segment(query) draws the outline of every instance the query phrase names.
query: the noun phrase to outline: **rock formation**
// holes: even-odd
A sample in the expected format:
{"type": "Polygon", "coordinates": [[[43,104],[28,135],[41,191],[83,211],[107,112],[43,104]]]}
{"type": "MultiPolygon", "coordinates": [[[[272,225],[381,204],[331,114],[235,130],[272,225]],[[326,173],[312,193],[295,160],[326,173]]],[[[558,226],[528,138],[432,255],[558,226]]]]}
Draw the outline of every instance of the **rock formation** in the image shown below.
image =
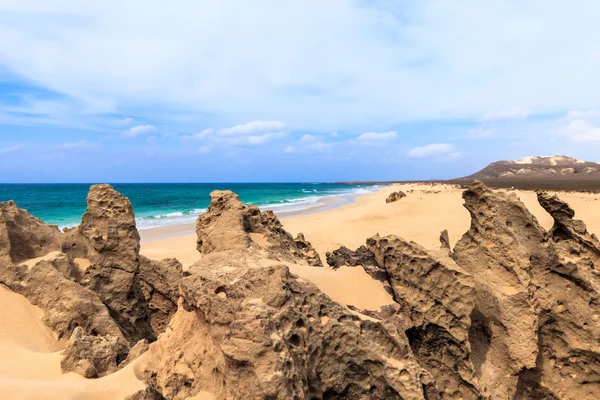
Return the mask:
{"type": "Polygon", "coordinates": [[[257,206],[245,206],[236,194],[230,191],[215,191],[210,194],[211,202],[207,212],[200,215],[197,221],[196,230],[198,236],[197,245],[198,251],[203,254],[224,251],[234,251],[238,255],[244,256],[252,251],[262,250],[266,257],[274,260],[294,262],[298,260],[305,260],[309,265],[322,266],[320,258],[309,242],[305,241],[301,233],[296,240],[284,229],[281,223],[272,211],[261,212],[257,206]]]}
{"type": "Polygon", "coordinates": [[[9,257],[12,262],[17,263],[27,259],[37,258],[46,254],[60,249],[60,233],[57,227],[48,225],[44,223],[24,210],[19,209],[13,201],[0,203],[0,257],[9,257]]]}
{"type": "Polygon", "coordinates": [[[332,268],[337,269],[343,266],[351,267],[355,267],[359,266],[364,268],[366,272],[370,274],[375,279],[381,281],[388,281],[388,273],[378,265],[372,252],[364,246],[360,246],[356,251],[352,251],[343,245],[339,249],[326,253],[327,262],[332,268]]]}
{"type": "Polygon", "coordinates": [[[98,294],[107,307],[129,341],[133,344],[142,339],[155,340],[155,333],[151,330],[149,310],[142,291],[139,279],[140,258],[139,253],[139,235],[136,227],[133,209],[128,199],[116,191],[109,185],[92,185],[87,198],[87,208],[80,225],[67,233],[62,245],[63,251],[72,258],[76,257],[90,259],[91,265],[86,271],[81,283],[98,294]]]}
{"type": "Polygon", "coordinates": [[[386,203],[391,203],[399,200],[407,196],[406,195],[404,192],[400,191],[395,191],[397,192],[392,192],[386,199],[386,203]]]}
{"type": "Polygon", "coordinates": [[[156,261],[140,256],[140,263],[139,278],[142,291],[149,309],[151,326],[153,331],[157,333],[164,332],[167,326],[169,321],[177,309],[177,304],[179,296],[179,285],[180,281],[183,276],[183,271],[181,263],[172,257],[161,261],[156,261]]]}
{"type": "Polygon", "coordinates": [[[121,360],[119,359],[126,350],[124,345],[119,337],[110,335],[102,336],[95,336],[86,334],[83,328],[77,327],[74,331],[64,352],[64,357],[61,362],[61,367],[64,372],[76,372],[87,378],[94,378],[117,370],[117,365],[121,360]]]}
{"type": "Polygon", "coordinates": [[[358,316],[321,293],[314,285],[293,276],[284,264],[259,268],[251,267],[220,269],[201,261],[191,268],[191,275],[182,281],[183,302],[171,322],[168,336],[162,337],[155,345],[161,356],[157,367],[146,372],[150,384],[168,399],[185,399],[206,390],[216,398],[249,399],[317,398],[342,399],[424,399],[423,388],[431,382],[431,377],[415,362],[405,336],[388,330],[377,320],[358,316]]]}
{"type": "Polygon", "coordinates": [[[420,365],[430,372],[435,378],[438,389],[445,399],[477,399],[481,397],[470,356],[470,348],[468,334],[471,323],[470,316],[474,307],[475,288],[473,278],[454,263],[451,259],[430,253],[414,242],[409,242],[392,235],[385,237],[375,236],[367,240],[367,247],[374,254],[378,265],[387,272],[395,300],[399,305],[399,312],[409,317],[414,325],[406,331],[413,351],[420,365]]]}
{"type": "Polygon", "coordinates": [[[554,219],[554,227],[547,233],[514,194],[497,193],[477,181],[462,194],[471,217],[471,226],[451,251],[447,230],[440,235],[441,250],[430,250],[394,235],[372,237],[354,252],[344,246],[326,255],[327,263],[334,268],[361,267],[391,292],[394,303],[377,310],[362,310],[336,303],[312,283],[289,272],[322,265],[318,253],[301,233],[294,239],[272,212],[245,205],[230,191],[212,192],[210,209],[197,219],[197,248],[203,257],[184,272],[176,259],[152,260],[139,255],[139,239],[131,203],[108,185],[92,186],[81,225],[63,234],[10,203],[0,203],[0,282],[45,311],[44,323],[68,342],[60,366],[89,378],[111,374],[144,354],[134,368],[149,386],[127,398],[141,400],[201,398],[228,399],[378,399],[440,400],[468,399],[600,399],[600,242],[558,197],[538,192],[539,203],[554,219]],[[86,269],[76,266],[76,259],[88,259],[91,265],[86,269]]]}

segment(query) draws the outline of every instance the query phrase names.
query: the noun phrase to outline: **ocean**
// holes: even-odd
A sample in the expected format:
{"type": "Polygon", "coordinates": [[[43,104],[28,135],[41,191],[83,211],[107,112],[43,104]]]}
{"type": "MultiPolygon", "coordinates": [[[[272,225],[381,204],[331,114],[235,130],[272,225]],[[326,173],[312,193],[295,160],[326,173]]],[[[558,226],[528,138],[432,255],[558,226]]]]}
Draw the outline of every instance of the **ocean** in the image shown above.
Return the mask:
{"type": "MultiPolygon", "coordinates": [[[[142,183],[128,184],[113,184],[114,188],[129,198],[136,212],[136,222],[139,229],[188,224],[194,223],[198,215],[206,210],[210,203],[209,193],[214,190],[231,190],[237,193],[243,202],[256,205],[263,210],[271,209],[281,216],[292,213],[305,213],[350,202],[355,195],[377,191],[378,185],[354,185],[323,183],[184,183],[152,184],[142,183]]],[[[50,224],[54,224],[60,227],[70,227],[78,225],[86,207],[86,197],[91,184],[0,184],[0,201],[14,200],[20,208],[25,209],[35,216],[50,224]]]]}

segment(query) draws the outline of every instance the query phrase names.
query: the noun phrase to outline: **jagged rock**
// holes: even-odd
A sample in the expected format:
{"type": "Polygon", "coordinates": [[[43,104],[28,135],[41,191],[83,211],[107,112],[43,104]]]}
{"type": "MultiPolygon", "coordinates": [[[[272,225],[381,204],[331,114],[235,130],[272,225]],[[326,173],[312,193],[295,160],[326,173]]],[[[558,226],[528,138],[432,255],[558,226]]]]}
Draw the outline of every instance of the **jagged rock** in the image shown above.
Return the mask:
{"type": "Polygon", "coordinates": [[[294,240],[296,246],[300,252],[303,259],[306,260],[309,265],[316,267],[322,267],[323,265],[320,256],[309,241],[307,241],[302,233],[299,233],[294,240]]]}
{"type": "Polygon", "coordinates": [[[246,399],[322,398],[327,399],[424,399],[423,388],[431,384],[431,376],[416,364],[404,334],[386,329],[382,323],[367,317],[362,318],[329,299],[312,284],[292,276],[286,266],[219,268],[201,261],[191,267],[191,275],[183,279],[181,307],[171,321],[169,329],[154,346],[160,361],[145,373],[150,385],[168,399],[183,399],[205,391],[217,398],[246,399]]]}
{"type": "Polygon", "coordinates": [[[443,249],[451,250],[451,248],[448,230],[443,230],[442,232],[441,230],[439,241],[440,239],[440,248],[443,249]]]}
{"type": "Polygon", "coordinates": [[[98,294],[109,310],[129,341],[133,344],[144,338],[154,341],[155,335],[151,328],[149,310],[141,289],[138,275],[140,262],[139,254],[140,240],[135,221],[135,216],[130,201],[108,185],[92,185],[87,198],[87,208],[78,227],[65,234],[62,247],[64,252],[72,258],[85,258],[91,261],[91,265],[86,271],[81,283],[98,294]]]}
{"type": "Polygon", "coordinates": [[[99,376],[116,371],[119,358],[126,350],[119,337],[109,335],[103,336],[94,336],[86,334],[83,328],[77,327],[73,332],[64,353],[64,357],[61,362],[61,367],[64,372],[77,372],[88,378],[99,376]]]}
{"type": "Polygon", "coordinates": [[[132,395],[126,397],[124,400],[164,400],[164,397],[154,389],[149,387],[147,389],[141,390],[137,392],[132,395]]]}
{"type": "Polygon", "coordinates": [[[9,201],[0,203],[0,257],[9,257],[12,262],[17,263],[27,259],[31,259],[43,256],[50,252],[60,250],[60,232],[56,226],[47,225],[39,219],[33,216],[26,211],[18,208],[13,201],[9,201]]]}
{"type": "Polygon", "coordinates": [[[179,296],[179,283],[183,276],[183,271],[181,263],[177,260],[173,258],[168,258],[161,261],[156,261],[140,256],[140,266],[139,277],[142,290],[150,311],[150,321],[153,331],[158,334],[164,332],[167,326],[169,321],[177,309],[177,304],[179,296]]]}
{"type": "Polygon", "coordinates": [[[135,345],[130,349],[126,359],[121,362],[118,366],[119,369],[121,369],[128,365],[149,350],[149,344],[146,339],[142,339],[135,345]]]}
{"type": "Polygon", "coordinates": [[[54,267],[51,261],[45,260],[37,263],[29,269],[24,265],[12,265],[0,263],[0,283],[4,284],[15,292],[23,295],[33,304],[45,311],[43,322],[58,334],[59,338],[71,336],[75,328],[82,327],[87,332],[93,332],[99,335],[109,335],[120,337],[125,341],[118,326],[111,317],[106,307],[96,294],[72,281],[67,279],[58,271],[54,267]]]}
{"type": "Polygon", "coordinates": [[[354,267],[360,266],[375,279],[383,282],[388,280],[388,276],[386,271],[378,266],[374,256],[372,252],[364,246],[360,246],[356,251],[352,251],[343,245],[339,249],[326,253],[326,257],[328,265],[335,269],[339,268],[343,266],[354,267]]]}
{"type": "Polygon", "coordinates": [[[600,341],[600,277],[596,268],[600,263],[600,247],[598,241],[588,233],[585,224],[581,221],[573,219],[574,211],[556,196],[550,196],[542,192],[538,192],[539,203],[554,219],[554,226],[547,235],[558,255],[556,262],[538,266],[533,272],[532,284],[536,287],[535,295],[540,312],[539,330],[540,354],[538,358],[538,367],[523,377],[524,382],[523,387],[534,387],[551,393],[557,398],[600,398],[600,349],[597,345],[600,341]]]}
{"type": "Polygon", "coordinates": [[[475,290],[473,277],[469,275],[448,258],[428,252],[421,246],[413,242],[408,242],[394,235],[383,237],[377,235],[367,240],[368,249],[373,253],[378,265],[387,272],[395,300],[399,305],[398,312],[408,316],[413,321],[413,326],[406,330],[412,349],[420,365],[429,371],[435,378],[441,398],[446,399],[479,399],[481,395],[470,358],[470,349],[468,335],[471,324],[470,316],[474,308],[475,290]]]}
{"type": "Polygon", "coordinates": [[[535,368],[538,355],[538,317],[533,292],[530,288],[532,270],[537,266],[542,268],[554,262],[555,254],[552,248],[546,243],[544,230],[514,194],[495,193],[478,181],[463,193],[465,205],[471,216],[471,226],[455,246],[454,251],[456,264],[474,276],[477,292],[470,336],[473,363],[482,387],[494,398],[514,398],[520,374],[525,370],[535,368]]]}
{"type": "Polygon", "coordinates": [[[261,212],[257,206],[245,206],[236,194],[230,191],[214,191],[210,194],[211,202],[207,212],[200,215],[196,224],[196,231],[198,236],[197,248],[200,253],[205,254],[222,251],[236,251],[237,255],[243,256],[252,251],[256,252],[261,248],[269,258],[281,261],[290,261],[294,262],[299,259],[314,263],[316,259],[320,259],[312,247],[307,253],[300,249],[291,234],[284,230],[282,225],[273,212],[269,210],[261,212]]]}
{"type": "Polygon", "coordinates": [[[386,199],[386,203],[389,203],[397,201],[407,196],[406,195],[405,193],[401,191],[396,191],[398,192],[392,192],[386,199]]]}
{"type": "Polygon", "coordinates": [[[551,196],[547,193],[539,190],[537,194],[538,201],[543,208],[554,218],[554,224],[549,233],[554,242],[558,242],[562,240],[574,240],[578,242],[582,245],[592,250],[600,255],[600,242],[587,232],[586,224],[583,221],[574,219],[575,213],[573,209],[566,203],[559,199],[556,195],[551,196]]]}

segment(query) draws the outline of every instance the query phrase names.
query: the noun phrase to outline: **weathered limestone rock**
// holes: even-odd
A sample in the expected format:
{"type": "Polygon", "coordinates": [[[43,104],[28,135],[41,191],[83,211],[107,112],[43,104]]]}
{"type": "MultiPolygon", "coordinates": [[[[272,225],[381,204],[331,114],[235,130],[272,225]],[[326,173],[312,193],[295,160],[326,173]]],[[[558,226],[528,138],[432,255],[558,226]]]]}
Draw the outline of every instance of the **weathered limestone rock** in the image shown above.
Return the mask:
{"type": "Polygon", "coordinates": [[[301,257],[306,260],[309,265],[316,267],[322,267],[323,265],[320,256],[309,241],[307,241],[302,233],[299,233],[294,240],[296,246],[301,254],[301,257]]]}
{"type": "Polygon", "coordinates": [[[439,241],[440,239],[440,248],[443,249],[451,250],[449,235],[448,230],[443,230],[442,232],[441,230],[439,241]]]}
{"type": "Polygon", "coordinates": [[[118,366],[120,370],[134,361],[149,350],[149,344],[146,339],[142,339],[135,345],[130,349],[126,359],[121,362],[118,366]]]}
{"type": "Polygon", "coordinates": [[[92,264],[86,271],[81,283],[98,294],[107,307],[129,341],[134,343],[144,338],[154,341],[155,335],[151,328],[149,310],[141,289],[138,275],[140,262],[139,253],[139,235],[136,228],[134,211],[128,199],[116,191],[109,185],[92,185],[87,198],[87,208],[78,227],[66,233],[63,243],[63,251],[73,258],[77,257],[89,259],[92,264]]]}
{"type": "Polygon", "coordinates": [[[401,191],[396,191],[398,192],[392,192],[386,199],[386,203],[389,203],[397,201],[407,196],[406,195],[405,193],[401,191]]]}
{"type": "Polygon", "coordinates": [[[533,271],[533,283],[536,288],[535,294],[540,312],[539,331],[540,355],[538,359],[538,368],[522,378],[524,382],[523,387],[532,386],[531,381],[542,390],[549,392],[557,398],[600,398],[600,349],[597,345],[600,341],[600,277],[597,269],[600,264],[600,244],[597,239],[588,233],[585,224],[581,221],[573,219],[574,211],[556,196],[550,196],[543,192],[538,192],[538,199],[541,206],[554,217],[554,226],[547,235],[559,256],[555,263],[540,266],[533,271]]]}
{"type": "Polygon", "coordinates": [[[431,378],[415,361],[405,336],[386,329],[382,323],[367,317],[362,318],[330,300],[313,285],[295,278],[284,265],[222,269],[200,262],[191,267],[191,275],[182,281],[182,303],[167,332],[154,346],[161,359],[156,367],[145,372],[149,383],[168,399],[184,399],[203,391],[212,394],[215,398],[250,399],[316,398],[321,399],[424,399],[423,387],[430,384],[431,378]]]}
{"type": "Polygon", "coordinates": [[[332,268],[336,269],[343,266],[354,267],[360,266],[375,279],[387,283],[388,277],[387,271],[378,265],[372,252],[364,246],[360,246],[356,251],[352,251],[343,245],[339,249],[326,253],[327,262],[332,268]]]}
{"type": "Polygon", "coordinates": [[[137,392],[132,395],[126,397],[125,400],[164,400],[164,397],[162,395],[152,388],[148,387],[147,389],[141,390],[137,392]]]}
{"type": "Polygon", "coordinates": [[[45,260],[39,262],[32,267],[12,265],[0,262],[0,283],[5,284],[13,291],[23,295],[33,304],[45,311],[44,323],[58,334],[59,338],[70,337],[76,327],[81,327],[87,332],[92,332],[98,335],[109,335],[119,337],[125,342],[118,325],[114,322],[105,306],[96,294],[72,281],[67,279],[58,271],[54,268],[51,261],[45,260]]]}
{"type": "Polygon", "coordinates": [[[525,370],[535,368],[538,355],[538,315],[532,289],[530,286],[532,269],[553,263],[556,255],[551,247],[546,243],[544,230],[514,194],[494,193],[479,181],[464,192],[465,206],[471,215],[471,226],[455,246],[454,251],[456,264],[474,276],[477,295],[472,320],[471,336],[472,360],[482,388],[494,398],[512,398],[515,394],[520,374],[525,370]]]}
{"type": "Polygon", "coordinates": [[[26,211],[18,208],[13,201],[9,201],[0,203],[0,257],[9,257],[13,263],[18,263],[24,260],[36,258],[44,255],[50,252],[60,250],[60,232],[56,226],[47,225],[39,219],[33,216],[26,211]]]}
{"type": "Polygon", "coordinates": [[[374,254],[378,265],[387,272],[395,300],[399,305],[399,312],[409,317],[415,325],[406,331],[413,351],[420,365],[434,376],[441,398],[446,399],[479,399],[481,395],[470,358],[470,349],[468,334],[471,323],[470,316],[474,308],[475,290],[473,278],[459,267],[449,258],[427,252],[424,248],[413,242],[408,242],[394,235],[383,237],[377,235],[367,240],[367,247],[374,254]]]}
{"type": "Polygon", "coordinates": [[[305,260],[311,265],[316,265],[317,259],[320,264],[320,258],[312,246],[308,247],[304,237],[299,246],[290,233],[284,230],[282,224],[271,210],[262,212],[255,206],[247,206],[242,203],[237,195],[230,191],[214,191],[210,194],[211,202],[207,212],[200,215],[196,224],[196,231],[198,235],[197,248],[200,253],[205,254],[222,251],[236,251],[238,255],[243,255],[252,251],[256,252],[260,250],[264,251],[267,257],[274,260],[295,262],[299,260],[305,260]]]}
{"type": "Polygon", "coordinates": [[[167,326],[169,321],[177,309],[177,304],[179,296],[179,283],[183,276],[183,271],[181,263],[174,258],[170,258],[159,261],[151,260],[143,256],[139,256],[141,261],[140,266],[139,276],[141,288],[149,308],[150,314],[150,320],[153,331],[157,334],[164,332],[167,326]]]}
{"type": "Polygon", "coordinates": [[[103,336],[94,336],[86,334],[83,328],[77,327],[74,331],[64,352],[64,357],[61,362],[61,367],[64,372],[74,372],[82,374],[85,378],[93,378],[117,371],[117,364],[121,361],[120,358],[127,350],[119,337],[109,335],[103,336]]]}

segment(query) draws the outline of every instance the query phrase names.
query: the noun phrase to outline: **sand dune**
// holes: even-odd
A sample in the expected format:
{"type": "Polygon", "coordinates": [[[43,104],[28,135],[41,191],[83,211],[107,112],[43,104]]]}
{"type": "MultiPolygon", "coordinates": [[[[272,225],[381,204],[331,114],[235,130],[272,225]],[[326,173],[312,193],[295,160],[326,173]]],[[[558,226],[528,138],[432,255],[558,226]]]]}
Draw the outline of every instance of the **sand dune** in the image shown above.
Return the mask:
{"type": "Polygon", "coordinates": [[[0,384],[0,398],[4,400],[42,400],[70,400],[80,399],[103,400],[121,400],[126,396],[144,388],[144,384],[137,375],[144,360],[143,356],[130,365],[118,372],[96,380],[88,380],[74,373],[63,374],[60,365],[62,357],[61,351],[65,344],[56,340],[56,335],[42,323],[43,314],[42,310],[34,306],[24,297],[12,292],[0,284],[0,322],[0,384]]]}

